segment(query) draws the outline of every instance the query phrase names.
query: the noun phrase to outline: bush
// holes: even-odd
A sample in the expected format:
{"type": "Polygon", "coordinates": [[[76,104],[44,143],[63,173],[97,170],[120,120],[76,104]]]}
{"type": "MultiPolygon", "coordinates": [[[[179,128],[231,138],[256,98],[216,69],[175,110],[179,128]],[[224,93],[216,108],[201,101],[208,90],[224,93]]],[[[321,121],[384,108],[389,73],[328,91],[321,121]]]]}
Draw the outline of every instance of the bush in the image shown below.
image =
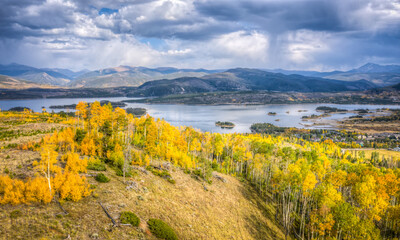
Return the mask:
{"type": "Polygon", "coordinates": [[[14,219],[22,216],[22,214],[20,210],[15,210],[10,213],[10,218],[14,219]]]}
{"type": "Polygon", "coordinates": [[[99,182],[106,183],[110,181],[110,179],[102,173],[100,173],[96,175],[95,180],[99,182]]]}
{"type": "Polygon", "coordinates": [[[81,143],[83,140],[86,134],[86,131],[82,129],[77,129],[74,137],[75,141],[79,144],[81,144],[81,143]]]}
{"type": "Polygon", "coordinates": [[[91,170],[100,171],[104,171],[106,170],[106,166],[105,165],[100,159],[96,158],[91,158],[88,160],[88,164],[87,169],[91,170]]]}
{"type": "Polygon", "coordinates": [[[211,167],[212,167],[213,170],[218,171],[219,167],[219,164],[215,162],[213,162],[211,167]]]}
{"type": "Polygon", "coordinates": [[[151,172],[155,175],[161,177],[165,179],[169,182],[173,184],[177,183],[175,181],[167,170],[160,170],[155,168],[151,166],[147,166],[146,169],[151,172]]]}
{"type": "Polygon", "coordinates": [[[178,238],[176,234],[172,228],[164,222],[162,220],[156,219],[149,219],[147,223],[150,230],[152,234],[159,238],[167,240],[178,240],[178,238]]]}
{"type": "MultiPolygon", "coordinates": [[[[117,176],[123,176],[123,171],[121,169],[117,168],[116,171],[115,170],[117,176]]],[[[130,171],[126,171],[125,174],[126,177],[132,177],[132,173],[130,171]]]]}
{"type": "Polygon", "coordinates": [[[134,213],[130,212],[122,212],[120,218],[121,223],[126,224],[131,224],[133,226],[139,226],[140,220],[134,213]]]}

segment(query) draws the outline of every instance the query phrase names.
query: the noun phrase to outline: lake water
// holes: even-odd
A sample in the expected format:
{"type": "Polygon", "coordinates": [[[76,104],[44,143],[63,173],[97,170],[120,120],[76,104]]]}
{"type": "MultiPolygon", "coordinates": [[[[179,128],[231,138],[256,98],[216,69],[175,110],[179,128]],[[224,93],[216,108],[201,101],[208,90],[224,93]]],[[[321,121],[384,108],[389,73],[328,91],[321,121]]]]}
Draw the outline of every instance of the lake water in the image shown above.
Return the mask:
{"type": "MultiPolygon", "coordinates": [[[[312,123],[302,121],[302,116],[314,114],[322,114],[314,110],[319,106],[330,106],[346,110],[365,109],[374,110],[380,108],[395,108],[399,109],[400,105],[352,105],[330,104],[293,104],[271,105],[221,105],[215,106],[193,105],[151,104],[147,104],[127,103],[128,107],[139,107],[146,108],[149,114],[156,118],[162,118],[176,126],[192,126],[203,131],[227,133],[234,132],[243,133],[250,132],[250,126],[254,123],[271,123],[278,126],[285,127],[292,127],[305,128],[304,124],[308,125],[312,123]],[[236,126],[232,129],[222,129],[214,125],[216,121],[229,121],[235,123],[236,126]],[[276,116],[269,116],[267,112],[276,112],[276,116]]],[[[115,101],[125,100],[130,98],[119,97],[117,98],[91,98],[51,99],[17,100],[0,100],[0,109],[5,110],[19,106],[28,107],[35,111],[41,111],[43,106],[51,112],[50,105],[64,105],[75,104],[81,101],[91,102],[104,100],[115,101]]],[[[345,113],[343,114],[335,114],[323,119],[329,119],[334,120],[356,115],[352,113],[345,113]]],[[[326,125],[312,126],[308,128],[332,128],[332,126],[326,125]]],[[[61,109],[54,109],[54,111],[61,111],[61,109]]]]}

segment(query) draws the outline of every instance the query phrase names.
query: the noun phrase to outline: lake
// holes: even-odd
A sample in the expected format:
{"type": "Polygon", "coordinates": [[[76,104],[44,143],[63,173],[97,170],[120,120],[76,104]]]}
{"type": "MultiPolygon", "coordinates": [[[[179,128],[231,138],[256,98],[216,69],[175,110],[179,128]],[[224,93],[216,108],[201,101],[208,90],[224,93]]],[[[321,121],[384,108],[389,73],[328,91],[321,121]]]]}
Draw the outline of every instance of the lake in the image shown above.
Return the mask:
{"type": "MultiPolygon", "coordinates": [[[[353,105],[331,104],[293,104],[271,105],[222,105],[214,106],[196,105],[152,104],[127,103],[128,107],[139,107],[146,108],[149,114],[156,118],[162,118],[176,126],[192,126],[203,131],[226,133],[238,132],[239,133],[246,133],[250,132],[250,126],[254,123],[271,123],[278,126],[285,127],[307,128],[303,125],[312,123],[302,121],[302,116],[314,114],[322,114],[314,110],[319,106],[330,106],[346,110],[365,109],[374,110],[380,108],[394,108],[399,109],[400,105],[353,105]],[[216,121],[229,121],[235,123],[236,126],[232,129],[222,129],[214,125],[216,121]],[[267,112],[276,112],[276,116],[269,116],[267,112]]],[[[0,100],[0,109],[7,110],[13,107],[21,106],[30,108],[35,111],[41,111],[43,106],[49,111],[50,105],[64,105],[75,104],[81,101],[91,102],[104,100],[115,101],[120,101],[132,98],[119,97],[115,98],[90,98],[44,99],[22,100],[0,100]]],[[[355,115],[354,113],[346,113],[342,114],[335,114],[324,119],[336,120],[355,115]]],[[[329,125],[310,126],[309,128],[333,128],[329,125]]],[[[54,109],[54,111],[60,111],[63,109],[54,109]]]]}

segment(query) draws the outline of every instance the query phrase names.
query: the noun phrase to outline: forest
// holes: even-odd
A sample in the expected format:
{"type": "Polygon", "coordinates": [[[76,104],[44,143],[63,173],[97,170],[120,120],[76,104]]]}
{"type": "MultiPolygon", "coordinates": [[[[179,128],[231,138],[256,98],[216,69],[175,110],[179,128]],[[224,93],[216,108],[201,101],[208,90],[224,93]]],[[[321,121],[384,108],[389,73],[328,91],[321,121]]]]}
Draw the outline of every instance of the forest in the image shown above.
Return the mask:
{"type": "Polygon", "coordinates": [[[101,105],[98,101],[91,104],[80,102],[76,107],[75,116],[48,113],[44,108],[41,114],[26,110],[20,113],[1,111],[0,116],[12,116],[19,120],[12,124],[37,121],[62,122],[66,126],[48,134],[39,141],[16,146],[21,149],[28,149],[40,152],[40,161],[36,161],[27,178],[19,178],[5,172],[0,176],[0,204],[47,204],[54,200],[60,203],[68,201],[79,201],[91,194],[93,189],[85,177],[86,169],[97,169],[105,165],[111,166],[127,181],[134,167],[143,167],[160,174],[164,173],[153,166],[167,162],[212,184],[212,175],[213,171],[234,176],[242,181],[248,181],[263,199],[275,207],[275,220],[282,228],[287,238],[304,239],[390,239],[400,238],[400,173],[396,158],[379,159],[375,155],[368,158],[363,154],[352,155],[349,151],[342,151],[341,144],[328,139],[315,142],[296,137],[295,134],[273,135],[266,133],[240,134],[226,134],[202,132],[190,127],[175,127],[163,120],[155,119],[148,115],[138,118],[118,107],[114,108],[111,104],[101,105]]]}

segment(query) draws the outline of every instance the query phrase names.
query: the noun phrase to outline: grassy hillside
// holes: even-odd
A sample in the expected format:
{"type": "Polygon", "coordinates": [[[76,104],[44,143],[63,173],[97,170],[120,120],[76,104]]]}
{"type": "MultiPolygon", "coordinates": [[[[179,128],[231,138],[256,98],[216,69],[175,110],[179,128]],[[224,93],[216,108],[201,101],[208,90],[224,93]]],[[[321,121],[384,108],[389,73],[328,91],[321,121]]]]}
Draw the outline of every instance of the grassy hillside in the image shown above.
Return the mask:
{"type": "Polygon", "coordinates": [[[398,73],[361,73],[345,72],[347,73],[342,73],[331,75],[326,76],[326,78],[339,80],[346,81],[356,81],[361,80],[363,79],[371,82],[379,86],[388,86],[400,83],[400,74],[398,73]]]}
{"type": "Polygon", "coordinates": [[[0,75],[0,89],[18,89],[37,88],[46,88],[51,87],[47,85],[43,85],[32,82],[27,81],[18,79],[3,75],[0,75]]]}
{"type": "Polygon", "coordinates": [[[207,73],[199,72],[179,72],[164,74],[156,72],[143,72],[137,71],[133,72],[129,71],[124,72],[118,72],[110,74],[94,76],[90,76],[91,73],[87,73],[89,77],[84,77],[71,82],[69,85],[71,87],[102,88],[109,87],[132,86],[139,86],[146,82],[155,80],[164,79],[172,79],[184,76],[193,77],[202,77],[207,73]]]}
{"type": "MultiPolygon", "coordinates": [[[[175,169],[170,173],[176,181],[174,185],[159,177],[138,172],[131,180],[140,183],[140,191],[126,190],[126,185],[122,183],[122,177],[117,177],[112,169],[105,173],[112,180],[107,183],[97,183],[92,177],[88,178],[90,183],[96,186],[93,196],[76,203],[67,202],[62,205],[69,214],[64,216],[56,202],[45,206],[4,206],[0,211],[0,235],[5,236],[9,239],[25,239],[27,235],[37,239],[44,237],[51,239],[64,239],[69,235],[74,239],[88,239],[94,235],[98,235],[100,239],[153,239],[144,223],[150,218],[156,218],[164,220],[176,231],[180,239],[283,239],[284,235],[273,221],[274,209],[271,205],[267,205],[247,183],[243,183],[232,177],[221,175],[228,180],[226,184],[216,180],[210,185],[206,184],[208,191],[204,190],[203,182],[196,180],[179,169],[175,169]],[[105,205],[112,216],[117,220],[122,211],[132,211],[140,217],[142,223],[139,228],[133,228],[129,226],[120,226],[112,229],[112,224],[100,206],[98,201],[105,205]],[[15,217],[16,213],[22,213],[15,217]]],[[[88,172],[93,175],[93,170],[88,172]]],[[[16,155],[10,155],[12,159],[16,155]]]]}

